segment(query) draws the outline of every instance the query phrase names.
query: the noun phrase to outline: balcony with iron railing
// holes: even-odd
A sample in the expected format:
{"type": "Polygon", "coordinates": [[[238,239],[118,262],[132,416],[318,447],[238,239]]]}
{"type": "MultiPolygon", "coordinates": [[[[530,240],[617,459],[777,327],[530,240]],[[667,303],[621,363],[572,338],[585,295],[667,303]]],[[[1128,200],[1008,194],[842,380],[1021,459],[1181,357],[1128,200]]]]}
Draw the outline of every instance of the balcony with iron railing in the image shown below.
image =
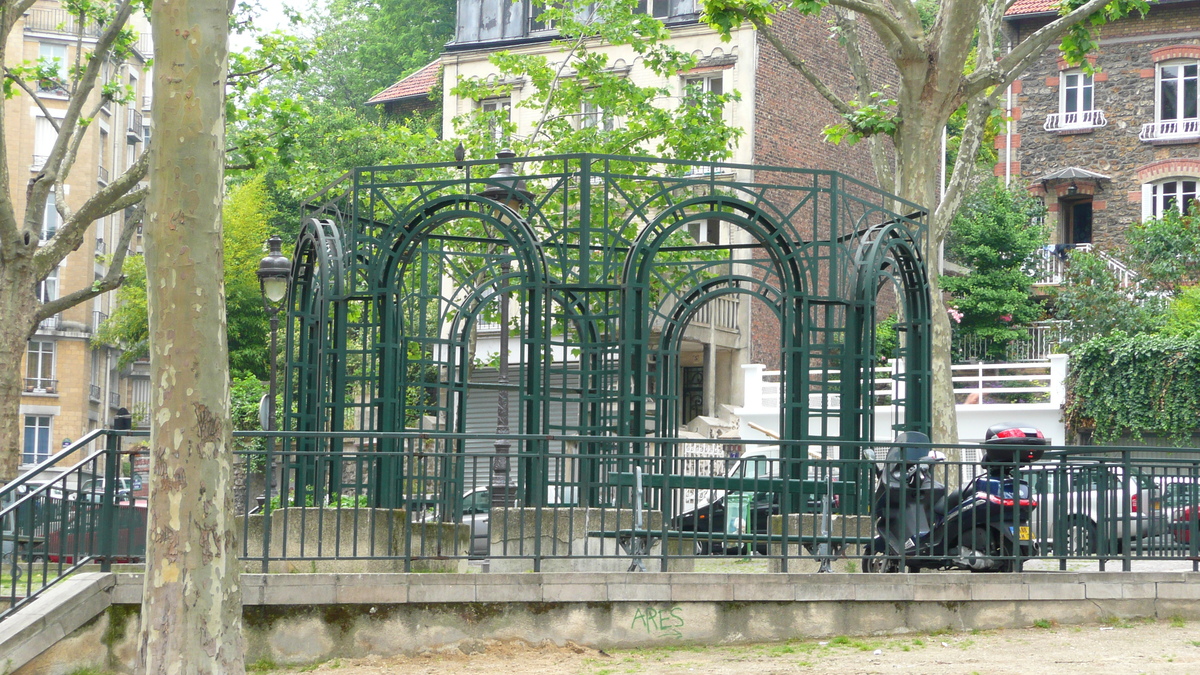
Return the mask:
{"type": "MultiPolygon", "coordinates": [[[[74,36],[80,33],[78,16],[61,9],[31,9],[26,13],[24,29],[27,32],[74,36]]],[[[101,32],[101,26],[89,21],[82,30],[83,37],[90,38],[98,37],[101,32]]]]}
{"type": "Polygon", "coordinates": [[[97,177],[98,183],[102,186],[106,186],[109,182],[109,172],[107,168],[103,166],[98,166],[98,170],[97,177]]]}
{"type": "Polygon", "coordinates": [[[108,319],[108,315],[106,313],[99,311],[92,311],[92,328],[93,332],[97,332],[103,323],[108,319]]]}
{"type": "Polygon", "coordinates": [[[141,112],[131,106],[127,111],[127,137],[130,143],[136,143],[141,141],[143,129],[142,116],[141,112]]]}
{"type": "Polygon", "coordinates": [[[1167,144],[1172,143],[1183,143],[1200,141],[1200,118],[1161,121],[1143,124],[1139,137],[1142,142],[1167,144]]]}
{"type": "Polygon", "coordinates": [[[89,400],[94,403],[99,403],[102,399],[102,390],[100,386],[95,384],[89,384],[89,400]]]}
{"type": "Polygon", "coordinates": [[[61,329],[62,322],[62,318],[60,314],[56,314],[43,320],[39,323],[38,330],[47,331],[56,331],[61,329]]]}
{"type": "Polygon", "coordinates": [[[96,238],[95,255],[104,255],[106,252],[106,245],[105,241],[101,238],[96,238]]]}
{"type": "Polygon", "coordinates": [[[45,165],[48,160],[48,155],[37,155],[33,155],[30,169],[33,171],[40,171],[45,165]]]}
{"type": "Polygon", "coordinates": [[[109,406],[114,409],[121,408],[121,401],[120,394],[116,392],[110,392],[109,397],[109,406]]]}
{"type": "Polygon", "coordinates": [[[28,394],[49,395],[57,395],[57,380],[47,378],[35,377],[33,378],[24,378],[24,386],[23,391],[28,394]]]}
{"type": "Polygon", "coordinates": [[[1054,113],[1047,115],[1044,125],[1044,130],[1049,132],[1080,133],[1107,126],[1107,121],[1102,109],[1061,113],[1054,113]]]}

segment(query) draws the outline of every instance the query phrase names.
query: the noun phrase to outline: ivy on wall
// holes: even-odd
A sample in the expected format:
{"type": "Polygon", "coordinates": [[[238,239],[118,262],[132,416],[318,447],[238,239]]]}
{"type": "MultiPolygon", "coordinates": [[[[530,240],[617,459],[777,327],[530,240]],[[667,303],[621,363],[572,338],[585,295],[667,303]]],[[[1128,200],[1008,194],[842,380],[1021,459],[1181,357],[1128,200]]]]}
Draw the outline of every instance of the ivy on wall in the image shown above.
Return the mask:
{"type": "Polygon", "coordinates": [[[1112,335],[1095,338],[1073,350],[1063,417],[1070,432],[1091,431],[1096,442],[1110,442],[1125,436],[1141,439],[1143,434],[1165,437],[1173,443],[1181,445],[1200,429],[1200,337],[1153,334],[1129,335],[1118,331],[1112,335]]]}

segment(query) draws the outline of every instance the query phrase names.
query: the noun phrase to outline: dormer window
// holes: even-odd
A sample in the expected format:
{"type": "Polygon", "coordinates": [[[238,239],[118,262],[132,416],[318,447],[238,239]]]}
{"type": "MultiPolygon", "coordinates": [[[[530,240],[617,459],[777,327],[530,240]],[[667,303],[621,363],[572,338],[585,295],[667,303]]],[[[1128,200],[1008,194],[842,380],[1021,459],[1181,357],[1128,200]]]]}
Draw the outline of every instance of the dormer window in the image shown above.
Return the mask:
{"type": "Polygon", "coordinates": [[[1107,121],[1102,110],[1095,109],[1093,76],[1080,70],[1064,71],[1060,77],[1060,108],[1058,113],[1048,115],[1043,128],[1048,131],[1078,133],[1105,126],[1107,121]]]}

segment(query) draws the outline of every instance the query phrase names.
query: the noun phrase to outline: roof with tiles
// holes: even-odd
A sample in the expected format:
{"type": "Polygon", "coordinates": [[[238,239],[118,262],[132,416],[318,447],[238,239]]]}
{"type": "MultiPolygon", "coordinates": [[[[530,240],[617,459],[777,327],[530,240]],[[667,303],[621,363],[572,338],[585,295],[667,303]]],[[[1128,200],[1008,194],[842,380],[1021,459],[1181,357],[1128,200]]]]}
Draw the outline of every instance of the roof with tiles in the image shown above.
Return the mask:
{"type": "Polygon", "coordinates": [[[368,104],[378,104],[410,98],[427,95],[431,92],[438,81],[441,68],[440,60],[434,60],[420,69],[385,89],[367,101],[368,104]]]}
{"type": "Polygon", "coordinates": [[[1005,15],[1010,16],[1032,14],[1057,13],[1059,6],[1059,0],[1018,0],[1006,11],[1005,15]]]}

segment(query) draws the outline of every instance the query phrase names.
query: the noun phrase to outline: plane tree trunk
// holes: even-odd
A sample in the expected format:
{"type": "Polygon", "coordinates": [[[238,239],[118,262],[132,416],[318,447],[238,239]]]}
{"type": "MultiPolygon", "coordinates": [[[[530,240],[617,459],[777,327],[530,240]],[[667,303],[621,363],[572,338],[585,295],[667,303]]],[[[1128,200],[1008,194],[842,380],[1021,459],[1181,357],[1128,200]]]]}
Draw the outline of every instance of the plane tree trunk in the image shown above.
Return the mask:
{"type": "Polygon", "coordinates": [[[228,0],[157,0],[152,12],[155,59],[152,117],[156,135],[150,159],[151,179],[145,234],[152,395],[147,557],[139,648],[146,673],[214,673],[240,675],[245,672],[237,550],[232,504],[232,449],[224,289],[221,209],[224,165],[224,114],[230,4],[228,0]]]}

